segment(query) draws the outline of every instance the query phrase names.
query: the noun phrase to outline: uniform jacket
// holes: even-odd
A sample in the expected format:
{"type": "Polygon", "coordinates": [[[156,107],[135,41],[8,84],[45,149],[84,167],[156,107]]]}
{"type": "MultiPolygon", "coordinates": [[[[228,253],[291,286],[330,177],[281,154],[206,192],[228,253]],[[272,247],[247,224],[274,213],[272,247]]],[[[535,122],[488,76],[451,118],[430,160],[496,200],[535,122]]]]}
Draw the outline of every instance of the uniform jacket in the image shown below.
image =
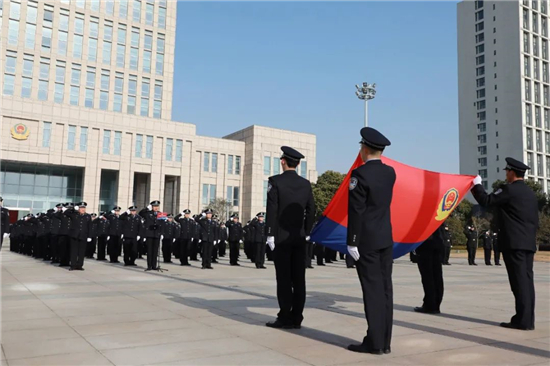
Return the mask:
{"type": "Polygon", "coordinates": [[[69,235],[72,238],[80,240],[85,240],[92,237],[92,219],[91,215],[87,214],[81,214],[73,208],[67,209],[64,213],[64,215],[70,217],[71,225],[69,235]]]}
{"type": "Polygon", "coordinates": [[[49,212],[48,215],[50,219],[50,233],[53,235],[59,235],[61,230],[61,227],[62,223],[60,218],[57,214],[57,210],[53,212],[49,212]]]}
{"type": "Polygon", "coordinates": [[[483,247],[486,249],[492,249],[492,235],[488,233],[485,233],[482,238],[483,240],[483,247]]]}
{"type": "Polygon", "coordinates": [[[130,215],[126,213],[121,214],[119,218],[121,225],[121,232],[124,236],[124,238],[133,239],[137,239],[137,236],[140,236],[140,234],[142,223],[142,217],[138,215],[130,215]]]}
{"type": "Polygon", "coordinates": [[[180,238],[184,240],[190,240],[193,238],[195,230],[196,230],[196,222],[191,218],[185,218],[184,216],[178,215],[175,220],[179,223],[180,227],[180,238]]]}
{"type": "Polygon", "coordinates": [[[371,251],[383,249],[393,245],[393,241],[390,208],[396,176],[394,169],[387,165],[383,164],[381,160],[371,160],[354,170],[351,175],[349,191],[347,242],[349,246],[357,246],[361,250],[371,251]]]}
{"type": "Polygon", "coordinates": [[[266,226],[265,221],[261,224],[259,220],[257,220],[250,224],[253,226],[253,233],[251,241],[255,243],[266,243],[267,239],[266,232],[266,226]]]}
{"type": "Polygon", "coordinates": [[[267,204],[266,236],[275,236],[275,242],[279,244],[291,244],[294,242],[303,242],[303,239],[310,234],[315,218],[315,205],[312,192],[311,183],[307,180],[301,177],[294,170],[289,170],[279,175],[270,177],[268,185],[267,204]]]}
{"type": "Polygon", "coordinates": [[[63,211],[59,211],[55,213],[54,212],[54,216],[60,220],[60,226],[59,230],[58,235],[68,236],[70,235],[71,225],[71,218],[67,215],[64,214],[63,211]]]}
{"type": "Polygon", "coordinates": [[[109,222],[109,235],[112,236],[120,236],[122,233],[122,221],[120,220],[120,216],[118,216],[114,214],[109,214],[105,216],[109,222]]]}
{"type": "Polygon", "coordinates": [[[235,242],[239,241],[243,239],[243,228],[241,223],[240,222],[234,223],[234,221],[230,220],[231,221],[227,221],[226,226],[228,230],[228,241],[231,242],[235,242]]]}
{"type": "Polygon", "coordinates": [[[145,237],[150,238],[160,238],[161,232],[161,228],[157,218],[157,212],[144,208],[138,213],[144,220],[143,224],[145,228],[145,237]]]}
{"type": "Polygon", "coordinates": [[[98,217],[95,224],[96,224],[96,235],[99,237],[104,237],[109,236],[109,230],[110,224],[109,220],[105,217],[101,218],[102,217],[98,217]]]}
{"type": "Polygon", "coordinates": [[[422,254],[430,251],[435,252],[443,252],[445,245],[444,225],[441,225],[430,237],[415,250],[418,255],[422,255],[422,254]]]}
{"type": "Polygon", "coordinates": [[[536,196],[532,190],[527,186],[523,180],[518,180],[513,183],[504,185],[498,190],[491,194],[487,194],[481,185],[476,185],[472,190],[474,197],[481,206],[495,208],[498,219],[499,248],[502,252],[509,249],[516,250],[524,250],[534,252],[536,251],[536,233],[539,226],[538,203],[536,196]]]}
{"type": "Polygon", "coordinates": [[[162,223],[161,228],[162,235],[164,236],[164,239],[175,239],[179,238],[180,233],[179,233],[181,229],[178,223],[174,221],[171,222],[167,220],[162,223]]]}
{"type": "Polygon", "coordinates": [[[467,238],[467,246],[472,247],[477,247],[477,237],[478,239],[477,231],[473,230],[465,230],[465,234],[467,238]]]}
{"type": "Polygon", "coordinates": [[[4,233],[10,233],[10,227],[9,210],[4,207],[1,207],[1,211],[0,215],[1,215],[0,221],[1,229],[0,227],[0,232],[3,236],[4,233]]]}
{"type": "Polygon", "coordinates": [[[209,220],[205,218],[199,221],[200,239],[201,240],[205,242],[213,242],[217,239],[217,235],[216,230],[217,232],[216,224],[214,220],[209,220]]]}

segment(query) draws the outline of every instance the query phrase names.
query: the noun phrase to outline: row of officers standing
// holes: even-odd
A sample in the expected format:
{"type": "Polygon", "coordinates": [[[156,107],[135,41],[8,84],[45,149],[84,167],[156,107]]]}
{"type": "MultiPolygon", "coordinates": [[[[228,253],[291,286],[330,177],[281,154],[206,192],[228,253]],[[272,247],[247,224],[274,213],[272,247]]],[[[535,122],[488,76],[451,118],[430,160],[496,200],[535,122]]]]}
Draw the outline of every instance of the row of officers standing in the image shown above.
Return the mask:
{"type": "Polygon", "coordinates": [[[272,261],[272,250],[266,245],[267,238],[265,232],[265,213],[260,213],[245,225],[240,222],[238,215],[234,214],[226,223],[220,222],[212,210],[207,209],[193,217],[188,209],[175,216],[171,214],[161,219],[159,209],[160,201],[153,201],[148,207],[138,211],[137,206],[131,206],[124,213],[118,205],[109,212],[87,214],[87,202],[59,204],[45,213],[30,214],[10,225],[9,220],[9,211],[2,207],[2,239],[10,237],[10,250],[45,260],[71,270],[83,270],[84,258],[93,259],[96,252],[98,261],[108,260],[112,263],[120,263],[119,257],[123,256],[124,266],[136,266],[135,262],[137,258],[143,259],[143,255],[147,255],[147,270],[160,269],[156,259],[162,254],[163,263],[172,263],[172,256],[179,260],[181,266],[191,266],[190,261],[197,261],[201,255],[203,269],[212,269],[212,263],[217,263],[218,257],[225,257],[228,247],[230,265],[239,267],[240,248],[243,243],[246,256],[259,269],[265,269],[265,258],[272,261]]]}

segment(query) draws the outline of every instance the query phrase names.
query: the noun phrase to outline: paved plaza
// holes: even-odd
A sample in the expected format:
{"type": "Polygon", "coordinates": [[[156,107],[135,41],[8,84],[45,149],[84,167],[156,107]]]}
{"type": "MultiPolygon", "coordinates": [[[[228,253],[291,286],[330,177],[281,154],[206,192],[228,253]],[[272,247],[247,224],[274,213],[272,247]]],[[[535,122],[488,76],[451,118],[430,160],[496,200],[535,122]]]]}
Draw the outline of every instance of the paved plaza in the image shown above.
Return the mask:
{"type": "MultiPolygon", "coordinates": [[[[359,284],[355,271],[346,269],[343,261],[307,271],[308,291],[304,323],[301,330],[285,331],[267,328],[264,324],[273,319],[277,311],[273,265],[269,261],[267,270],[255,270],[253,264],[243,262],[243,267],[230,267],[225,257],[212,271],[202,270],[196,261],[191,268],[169,263],[165,273],[145,273],[142,268],[132,268],[86,259],[84,272],[72,272],[9,251],[5,246],[1,253],[2,274],[2,364],[17,365],[356,365],[548,365],[550,361],[550,263],[536,262],[537,315],[536,330],[529,333],[499,328],[498,322],[508,321],[513,311],[513,301],[504,267],[467,266],[464,258],[451,259],[452,266],[445,267],[445,296],[440,316],[413,313],[412,308],[421,304],[423,294],[417,267],[405,259],[397,260],[394,267],[395,320],[391,355],[377,356],[352,353],[344,349],[348,344],[362,340],[366,328],[359,284]]],[[[138,265],[145,266],[145,261],[137,260],[138,265]]]]}

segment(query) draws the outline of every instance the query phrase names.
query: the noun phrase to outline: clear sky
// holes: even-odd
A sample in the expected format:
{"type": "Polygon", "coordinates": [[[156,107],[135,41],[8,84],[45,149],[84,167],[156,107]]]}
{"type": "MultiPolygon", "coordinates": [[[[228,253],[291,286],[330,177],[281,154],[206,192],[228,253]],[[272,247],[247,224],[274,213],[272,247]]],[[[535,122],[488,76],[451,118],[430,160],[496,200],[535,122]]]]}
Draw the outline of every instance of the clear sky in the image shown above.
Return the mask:
{"type": "Polygon", "coordinates": [[[198,134],[219,137],[254,124],[317,134],[317,167],[320,174],[328,169],[347,172],[358,152],[359,131],[363,124],[363,103],[356,98],[354,85],[365,81],[377,83],[377,96],[369,105],[369,124],[383,132],[393,143],[386,153],[389,157],[420,168],[458,174],[458,147],[456,2],[393,2],[178,2],[173,112],[173,120],[196,124],[198,134]]]}

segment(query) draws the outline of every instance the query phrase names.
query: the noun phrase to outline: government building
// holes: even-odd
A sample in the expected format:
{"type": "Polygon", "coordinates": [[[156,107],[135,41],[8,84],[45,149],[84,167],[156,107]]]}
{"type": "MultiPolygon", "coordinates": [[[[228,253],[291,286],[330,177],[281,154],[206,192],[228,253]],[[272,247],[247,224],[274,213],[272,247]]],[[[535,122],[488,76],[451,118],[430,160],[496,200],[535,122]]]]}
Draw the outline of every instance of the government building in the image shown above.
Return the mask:
{"type": "Polygon", "coordinates": [[[483,179],[483,186],[490,189],[493,182],[504,177],[505,158],[509,156],[523,161],[532,168],[528,173],[528,177],[540,183],[545,192],[550,192],[550,93],[549,6],[548,1],[462,1],[457,5],[458,43],[459,124],[460,150],[460,174],[479,174],[483,179]]]}
{"type": "Polygon", "coordinates": [[[177,2],[142,0],[68,0],[62,1],[0,0],[0,13],[2,40],[0,73],[2,77],[0,163],[0,194],[4,199],[4,206],[20,215],[43,212],[61,202],[87,201],[90,212],[108,211],[117,204],[124,209],[133,204],[143,208],[152,200],[161,199],[161,211],[175,214],[189,207],[196,214],[216,198],[231,201],[231,212],[239,213],[244,221],[261,211],[265,211],[268,176],[280,173],[280,145],[289,145],[301,151],[307,157],[298,168],[298,174],[316,182],[316,136],[254,125],[221,138],[196,135],[195,124],[171,121],[172,110],[177,2]]]}

